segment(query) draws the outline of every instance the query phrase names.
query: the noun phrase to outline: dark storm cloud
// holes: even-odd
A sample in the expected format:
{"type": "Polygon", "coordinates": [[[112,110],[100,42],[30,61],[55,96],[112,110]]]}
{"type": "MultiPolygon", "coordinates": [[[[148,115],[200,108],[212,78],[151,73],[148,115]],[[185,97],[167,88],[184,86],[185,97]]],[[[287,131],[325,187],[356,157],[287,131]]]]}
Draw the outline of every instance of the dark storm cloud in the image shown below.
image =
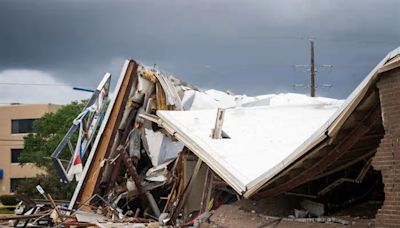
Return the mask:
{"type": "Polygon", "coordinates": [[[335,85],[330,89],[320,89],[319,94],[342,98],[346,97],[350,92],[386,53],[399,45],[400,31],[398,27],[400,11],[400,1],[375,1],[370,0],[348,1],[341,0],[323,1],[309,0],[251,1],[145,1],[48,1],[0,1],[0,70],[15,69],[34,69],[50,72],[57,80],[76,85],[93,86],[105,71],[110,71],[116,78],[123,63],[122,59],[131,57],[149,65],[156,63],[163,69],[185,80],[204,88],[213,88],[251,94],[294,91],[291,85],[295,83],[307,84],[307,72],[293,70],[293,64],[308,64],[308,37],[314,37],[316,41],[317,64],[332,64],[336,67],[330,72],[318,72],[318,84],[329,83],[335,85]]]}

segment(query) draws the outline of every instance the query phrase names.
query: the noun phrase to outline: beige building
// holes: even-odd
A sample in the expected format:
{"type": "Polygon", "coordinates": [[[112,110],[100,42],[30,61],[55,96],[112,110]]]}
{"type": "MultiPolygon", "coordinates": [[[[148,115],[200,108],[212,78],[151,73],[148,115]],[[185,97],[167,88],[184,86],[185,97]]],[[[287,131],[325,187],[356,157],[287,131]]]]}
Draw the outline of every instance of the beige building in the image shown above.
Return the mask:
{"type": "Polygon", "coordinates": [[[0,105],[0,164],[0,195],[11,192],[13,191],[17,182],[23,178],[28,178],[36,176],[41,170],[31,164],[27,164],[23,166],[19,166],[18,159],[24,147],[23,141],[23,137],[27,134],[32,132],[32,124],[34,120],[40,118],[46,113],[55,111],[61,106],[50,104],[11,104],[7,105],[0,105]]]}

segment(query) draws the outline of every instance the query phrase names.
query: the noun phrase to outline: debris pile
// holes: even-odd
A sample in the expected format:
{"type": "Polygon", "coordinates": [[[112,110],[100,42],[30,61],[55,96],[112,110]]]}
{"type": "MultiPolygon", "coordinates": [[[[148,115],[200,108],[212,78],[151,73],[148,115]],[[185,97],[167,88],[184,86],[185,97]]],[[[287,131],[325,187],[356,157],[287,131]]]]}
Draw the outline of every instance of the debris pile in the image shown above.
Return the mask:
{"type": "Polygon", "coordinates": [[[247,217],[257,215],[253,224],[261,227],[282,223],[333,223],[343,225],[354,224],[357,219],[341,216],[340,212],[361,205],[382,204],[384,199],[381,174],[370,166],[383,132],[380,116],[379,101],[373,82],[390,57],[382,61],[346,101],[318,97],[314,98],[299,94],[275,94],[252,97],[213,90],[202,90],[158,70],[141,65],[132,60],[126,61],[110,102],[106,105],[105,101],[109,94],[110,75],[106,74],[84,111],[76,119],[70,129],[53,154],[53,159],[62,181],[69,182],[75,178],[78,183],[68,208],[57,204],[41,190],[50,203],[47,207],[41,206],[36,202],[24,202],[31,205],[16,216],[1,219],[24,220],[26,224],[38,226],[40,218],[46,218],[47,224],[67,226],[127,227],[197,227],[204,223],[210,223],[216,226],[226,226],[225,221],[236,215],[247,217]],[[230,207],[231,214],[223,211],[230,207]]]}

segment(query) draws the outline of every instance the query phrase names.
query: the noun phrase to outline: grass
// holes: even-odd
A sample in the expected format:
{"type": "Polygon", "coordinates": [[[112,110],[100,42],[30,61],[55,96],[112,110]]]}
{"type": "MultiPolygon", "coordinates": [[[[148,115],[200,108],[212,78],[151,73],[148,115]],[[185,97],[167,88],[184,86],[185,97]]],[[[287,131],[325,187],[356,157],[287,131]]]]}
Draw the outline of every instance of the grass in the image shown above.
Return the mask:
{"type": "Polygon", "coordinates": [[[8,206],[0,205],[0,216],[3,215],[7,215],[14,214],[14,212],[15,206],[8,206]]]}

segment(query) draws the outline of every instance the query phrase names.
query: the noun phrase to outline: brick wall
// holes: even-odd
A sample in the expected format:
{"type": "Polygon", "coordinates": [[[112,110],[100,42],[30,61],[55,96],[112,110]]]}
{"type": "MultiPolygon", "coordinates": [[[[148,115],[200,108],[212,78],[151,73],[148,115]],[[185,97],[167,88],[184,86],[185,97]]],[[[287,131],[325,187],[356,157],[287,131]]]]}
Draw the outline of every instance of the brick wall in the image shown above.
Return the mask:
{"type": "Polygon", "coordinates": [[[382,139],[378,148],[372,164],[374,168],[381,171],[384,184],[385,200],[380,210],[379,208],[376,218],[376,227],[400,227],[400,70],[399,69],[383,74],[377,84],[379,90],[382,114],[384,129],[385,127],[385,135],[382,139]]]}

